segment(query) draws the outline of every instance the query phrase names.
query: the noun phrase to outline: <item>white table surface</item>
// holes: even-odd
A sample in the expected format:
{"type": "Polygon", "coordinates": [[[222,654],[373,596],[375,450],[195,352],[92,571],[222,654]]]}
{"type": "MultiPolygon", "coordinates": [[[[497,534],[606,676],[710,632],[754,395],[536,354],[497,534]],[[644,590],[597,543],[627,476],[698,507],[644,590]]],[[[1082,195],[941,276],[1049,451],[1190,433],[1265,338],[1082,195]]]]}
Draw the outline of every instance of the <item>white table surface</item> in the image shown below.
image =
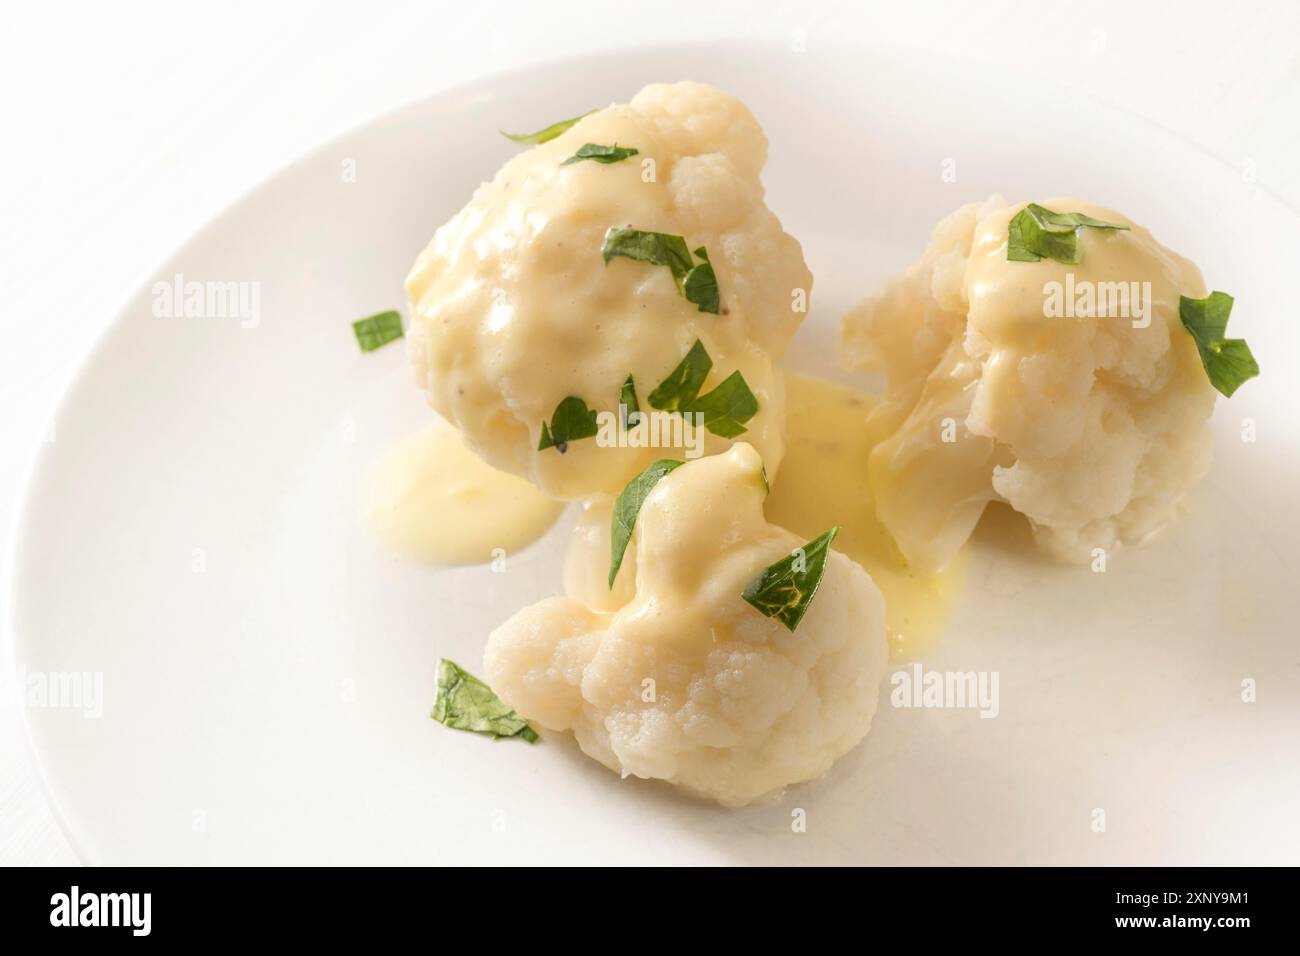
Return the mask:
{"type": "MultiPolygon", "coordinates": [[[[498,70],[575,54],[655,43],[747,38],[783,43],[859,42],[950,53],[987,70],[1009,62],[1129,109],[1208,150],[1300,211],[1300,5],[1293,0],[1021,2],[873,3],[662,0],[616,6],[557,0],[545,3],[313,2],[171,3],[40,3],[7,12],[0,38],[0,97],[4,144],[0,152],[0,261],[0,526],[7,542],[28,463],[48,430],[53,407],[65,384],[121,302],[186,237],[261,179],[330,136],[432,91],[498,70]]],[[[68,864],[77,862],[41,794],[12,702],[10,634],[0,650],[0,864],[68,864]]]]}

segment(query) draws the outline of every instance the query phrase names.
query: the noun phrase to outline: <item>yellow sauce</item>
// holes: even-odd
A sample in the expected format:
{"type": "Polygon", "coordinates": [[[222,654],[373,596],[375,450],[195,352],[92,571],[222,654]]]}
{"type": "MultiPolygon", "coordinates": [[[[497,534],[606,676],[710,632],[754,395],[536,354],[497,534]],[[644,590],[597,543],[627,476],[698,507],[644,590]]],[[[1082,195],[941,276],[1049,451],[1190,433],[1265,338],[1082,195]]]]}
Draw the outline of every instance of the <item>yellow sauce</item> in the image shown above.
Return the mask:
{"type": "Polygon", "coordinates": [[[493,469],[465,447],[455,429],[441,421],[436,426],[399,442],[370,468],[362,487],[362,511],[380,540],[391,549],[408,558],[440,565],[461,565],[488,562],[500,553],[515,553],[547,532],[560,513],[564,504],[547,497],[523,479],[493,469]]]}
{"type": "Polygon", "coordinates": [[[867,463],[874,441],[865,424],[876,398],[820,379],[787,372],[787,451],[764,508],[768,520],[810,540],[836,524],[841,529],[833,547],[859,563],[871,576],[884,595],[891,660],[896,662],[920,658],[935,645],[945,626],[961,586],[965,557],[964,550],[937,572],[921,575],[908,569],[887,530],[877,520],[867,478],[867,463]]]}
{"type": "MultiPolygon", "coordinates": [[[[773,363],[803,316],[791,308],[791,290],[808,290],[813,282],[797,245],[765,211],[759,179],[764,140],[750,112],[737,102],[700,86],[649,89],[634,105],[613,105],[590,114],[558,138],[519,152],[434,237],[415,263],[405,283],[412,307],[407,346],[418,381],[434,409],[458,427],[490,463],[530,479],[538,488],[565,500],[617,492],[658,458],[681,457],[682,449],[586,440],[573,443],[564,454],[539,447],[540,429],[567,396],[581,397],[597,414],[614,412],[624,381],[632,371],[644,411],[649,390],[671,373],[698,340],[714,362],[700,393],[705,394],[738,370],[759,404],[743,435],[775,472],[781,456],[781,375],[773,363]],[[705,248],[712,256],[726,317],[703,312],[684,298],[670,270],[616,255],[607,263],[599,252],[612,225],[684,232],[691,249],[705,248]],[[625,162],[561,164],[585,143],[634,143],[640,154],[625,162]],[[684,184],[712,182],[719,176],[706,202],[684,184]]],[[[705,431],[705,454],[722,453],[733,441],[705,431]]]]}

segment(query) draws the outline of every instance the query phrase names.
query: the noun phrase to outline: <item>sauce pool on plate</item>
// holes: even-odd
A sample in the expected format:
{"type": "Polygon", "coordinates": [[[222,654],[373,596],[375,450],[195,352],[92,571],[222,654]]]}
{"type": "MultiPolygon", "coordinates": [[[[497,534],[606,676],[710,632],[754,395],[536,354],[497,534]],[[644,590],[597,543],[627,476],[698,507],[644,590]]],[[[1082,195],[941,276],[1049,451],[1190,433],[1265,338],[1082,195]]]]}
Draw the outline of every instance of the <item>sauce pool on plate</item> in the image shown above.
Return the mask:
{"type": "Polygon", "coordinates": [[[838,524],[841,530],[832,546],[860,564],[871,576],[884,595],[891,661],[915,660],[930,650],[941,636],[961,587],[965,557],[963,550],[936,573],[918,574],[907,567],[886,529],[877,521],[867,477],[867,461],[874,442],[865,422],[876,398],[829,381],[787,372],[786,453],[764,508],[769,520],[809,539],[838,524]]]}
{"type": "Polygon", "coordinates": [[[441,421],[431,428],[401,440],[370,467],[362,486],[362,512],[383,545],[403,556],[435,565],[452,566],[490,562],[495,553],[514,553],[539,538],[552,526],[565,505],[540,492],[523,479],[491,468],[466,447],[451,425],[441,421]]]}

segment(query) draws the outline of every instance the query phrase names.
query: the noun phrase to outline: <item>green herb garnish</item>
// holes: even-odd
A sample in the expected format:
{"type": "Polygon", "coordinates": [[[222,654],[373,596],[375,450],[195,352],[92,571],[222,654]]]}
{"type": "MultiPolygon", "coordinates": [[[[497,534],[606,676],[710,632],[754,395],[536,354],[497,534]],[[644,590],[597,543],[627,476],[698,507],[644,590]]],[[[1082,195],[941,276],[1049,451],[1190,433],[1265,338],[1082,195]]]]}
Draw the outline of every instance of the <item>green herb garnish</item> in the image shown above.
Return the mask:
{"type": "Polygon", "coordinates": [[[723,438],[734,438],[747,430],[744,424],[758,412],[758,402],[738,369],[711,391],[690,401],[683,410],[688,414],[699,413],[703,415],[703,424],[710,431],[723,438]]]}
{"type": "Polygon", "coordinates": [[[622,424],[624,429],[635,427],[640,421],[640,411],[633,376],[629,374],[620,391],[620,403],[623,420],[622,424]]]}
{"type": "Polygon", "coordinates": [[[639,153],[638,148],[622,147],[616,145],[608,146],[590,143],[586,143],[576,151],[574,155],[562,161],[561,165],[570,165],[585,160],[589,160],[603,164],[612,164],[626,159],[639,153]]]}
{"type": "Polygon", "coordinates": [[[514,142],[524,145],[540,145],[558,137],[582,119],[597,111],[593,110],[579,116],[554,123],[536,132],[527,134],[512,134],[501,131],[502,135],[514,142]]]}
{"type": "Polygon", "coordinates": [[[1047,257],[1064,264],[1079,264],[1082,260],[1082,249],[1079,240],[1080,230],[1084,227],[1101,229],[1128,230],[1128,226],[1103,221],[1078,213],[1057,213],[1031,202],[1010,220],[1008,234],[1007,261],[1035,262],[1047,257]]]}
{"type": "Polygon", "coordinates": [[[687,300],[698,306],[699,311],[717,314],[720,310],[720,298],[716,277],[704,247],[696,248],[695,253],[702,261],[696,265],[683,236],[612,226],[606,233],[601,251],[606,266],[613,257],[625,257],[669,268],[679,291],[687,300]]]}
{"type": "Polygon", "coordinates": [[[601,251],[606,265],[617,255],[669,268],[676,279],[680,280],[692,269],[693,261],[683,236],[611,226],[606,232],[601,251]]]}
{"type": "Polygon", "coordinates": [[[553,447],[561,454],[566,453],[569,442],[594,436],[598,433],[597,418],[595,411],[588,408],[584,400],[575,396],[568,396],[560,402],[553,414],[549,427],[546,422],[542,423],[541,435],[538,452],[553,447]]]}
{"type": "Polygon", "coordinates": [[[701,414],[705,428],[721,437],[733,438],[747,431],[744,424],[758,412],[758,402],[738,369],[709,393],[702,395],[698,394],[714,364],[701,340],[697,340],[680,363],[648,396],[648,402],[654,408],[686,415],[701,414]]]}
{"type": "Polygon", "coordinates": [[[1179,310],[1181,322],[1195,340],[1203,364],[1212,386],[1226,397],[1231,397],[1243,383],[1259,374],[1259,367],[1245,339],[1225,339],[1226,326],[1234,303],[1233,297],[1225,292],[1215,291],[1205,298],[1199,300],[1180,295],[1179,310]]]}
{"type": "Polygon", "coordinates": [[[837,526],[768,567],[749,584],[742,593],[742,598],[765,616],[778,618],[791,632],[795,631],[820,587],[824,573],[830,544],[840,530],[837,526]]]}
{"type": "Polygon", "coordinates": [[[703,261],[693,267],[682,279],[682,290],[686,299],[699,307],[699,311],[715,314],[720,312],[720,296],[716,276],[707,254],[705,247],[698,247],[693,253],[703,261]]]}
{"type": "Polygon", "coordinates": [[[437,678],[437,693],[431,717],[449,727],[491,735],[495,738],[518,737],[532,743],[540,738],[526,720],[502,702],[488,686],[448,659],[442,659],[439,664],[437,678]]]}
{"type": "Polygon", "coordinates": [[[654,408],[666,411],[685,411],[685,406],[696,398],[714,363],[701,341],[697,339],[681,362],[648,396],[648,402],[654,408]]]}
{"type": "Polygon", "coordinates": [[[611,561],[607,584],[612,588],[632,534],[640,508],[655,486],[661,479],[685,462],[665,459],[655,462],[628,483],[615,501],[611,523],[611,561]]]}
{"type": "Polygon", "coordinates": [[[400,312],[389,310],[352,322],[354,333],[362,352],[369,352],[377,349],[388,343],[400,338],[404,335],[400,312]]]}

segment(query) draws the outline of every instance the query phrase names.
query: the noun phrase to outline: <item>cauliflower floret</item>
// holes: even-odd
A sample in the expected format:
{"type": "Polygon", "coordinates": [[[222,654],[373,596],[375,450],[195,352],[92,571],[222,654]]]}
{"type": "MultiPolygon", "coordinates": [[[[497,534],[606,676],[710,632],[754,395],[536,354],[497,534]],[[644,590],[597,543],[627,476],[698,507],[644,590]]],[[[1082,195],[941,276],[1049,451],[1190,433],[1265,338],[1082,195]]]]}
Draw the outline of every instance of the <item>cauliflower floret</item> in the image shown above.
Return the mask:
{"type": "Polygon", "coordinates": [[[1185,493],[1208,469],[1210,454],[1208,423],[1216,395],[1202,367],[1195,344],[1179,319],[1179,296],[1205,297],[1205,286],[1196,266],[1157,243],[1148,231],[1115,211],[1065,197],[1042,204],[1055,212],[1079,212],[1129,229],[1081,229],[1082,262],[1071,266],[1046,258],[1037,262],[1007,261],[1008,224],[1023,207],[996,198],[962,207],[939,223],[922,259],[843,319],[840,356],[849,367],[888,369],[887,394],[867,425],[879,441],[869,460],[869,476],[879,515],[912,565],[927,569],[942,565],[967,540],[988,501],[1003,500],[1028,518],[1041,548],[1064,561],[1088,561],[1094,550],[1143,539],[1171,519],[1185,493]]]}
{"type": "Polygon", "coordinates": [[[605,612],[616,611],[630,602],[635,594],[636,568],[636,549],[631,547],[625,551],[619,573],[611,587],[608,583],[607,576],[611,553],[611,523],[615,497],[608,495],[600,495],[584,501],[570,536],[570,544],[566,551],[563,573],[564,592],[592,610],[605,612]]]}
{"type": "MultiPolygon", "coordinates": [[[[633,594],[616,610],[601,612],[570,596],[552,598],[520,611],[490,636],[483,661],[486,676],[503,701],[546,728],[572,731],[586,754],[626,776],[663,779],[729,806],[744,805],[793,783],[818,777],[868,732],[887,662],[883,600],[867,573],[842,554],[830,550],[820,588],[795,632],[751,607],[740,594],[764,568],[807,543],[763,519],[762,460],[751,446],[740,442],[725,453],[683,465],[660,480],[641,507],[634,530],[635,561],[624,560],[618,576],[634,578],[633,594]]],[[[581,586],[584,594],[606,586],[607,563],[589,569],[596,581],[581,586]]],[[[578,550],[592,543],[580,533],[578,550]]]]}
{"type": "MultiPolygon", "coordinates": [[[[437,411],[459,428],[468,445],[495,467],[523,476],[553,497],[574,498],[617,490],[664,452],[655,447],[618,447],[595,438],[539,451],[542,422],[549,422],[562,399],[575,395],[594,411],[615,412],[624,382],[631,373],[642,410],[649,394],[700,340],[714,363],[702,394],[739,369],[758,402],[758,413],[746,423],[745,439],[758,447],[774,474],[782,453],[783,386],[774,365],[798,326],[812,281],[799,245],[766,207],[759,177],[768,144],[753,115],[736,99],[700,83],[646,86],[628,105],[614,105],[587,116],[557,138],[516,155],[442,228],[420,255],[405,284],[414,310],[407,340],[416,379],[437,411]],[[717,277],[721,300],[718,314],[704,312],[683,296],[668,268],[622,257],[602,259],[604,235],[613,226],[683,236],[690,250],[705,249],[717,277]],[[586,143],[636,148],[637,155],[618,162],[561,164],[586,143]]],[[[731,440],[707,433],[703,453],[725,450],[731,440]]]]}

